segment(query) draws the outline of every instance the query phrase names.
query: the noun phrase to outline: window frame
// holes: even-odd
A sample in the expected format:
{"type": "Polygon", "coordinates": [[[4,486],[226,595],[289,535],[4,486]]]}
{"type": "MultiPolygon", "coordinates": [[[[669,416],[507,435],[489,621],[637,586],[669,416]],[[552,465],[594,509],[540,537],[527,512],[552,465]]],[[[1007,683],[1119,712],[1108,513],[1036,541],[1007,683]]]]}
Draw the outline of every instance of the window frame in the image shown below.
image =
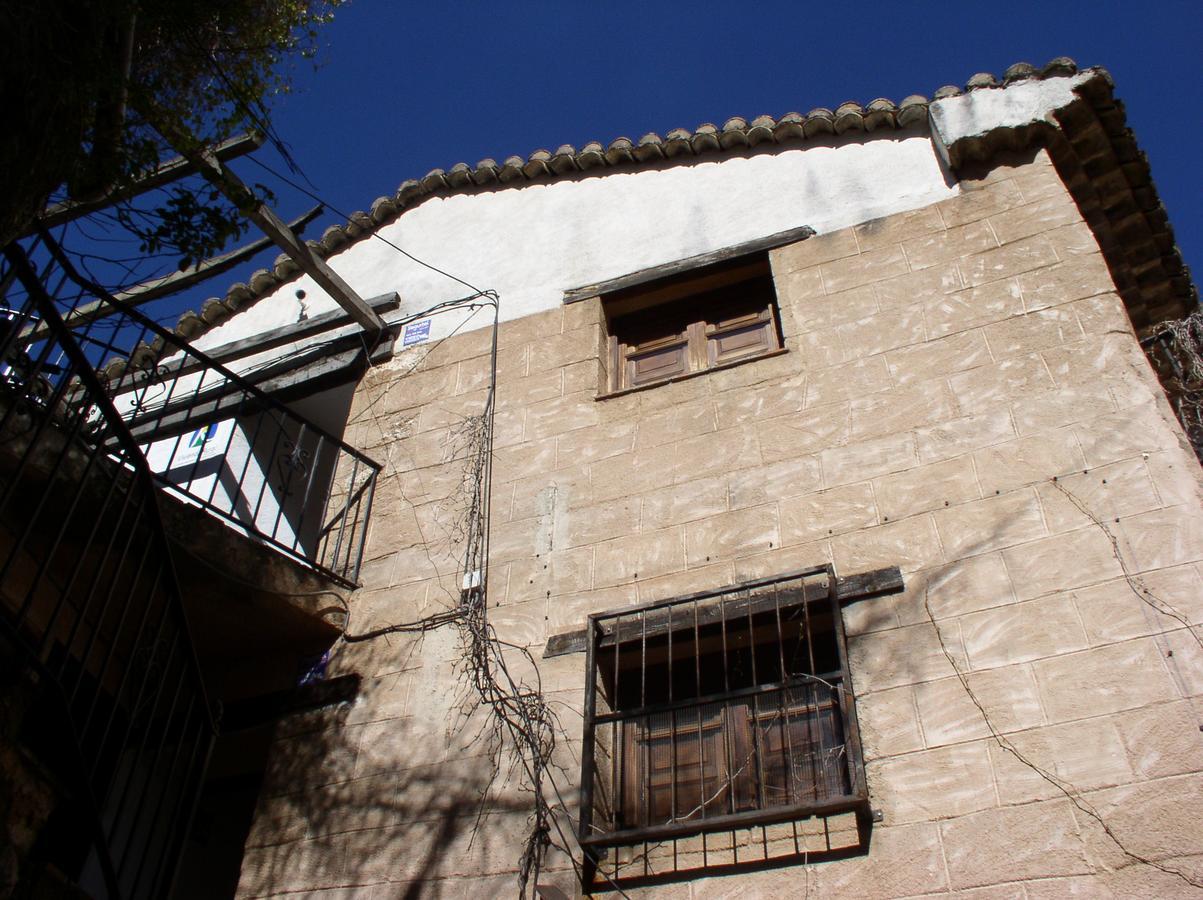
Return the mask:
{"type": "MultiPolygon", "coordinates": [[[[859,818],[869,815],[869,803],[837,583],[832,565],[827,565],[626,609],[589,615],[585,643],[586,658],[579,841],[591,859],[604,848],[674,839],[855,811],[859,818]],[[779,623],[781,610],[798,607],[808,616],[810,608],[829,611],[838,669],[809,677],[807,683],[828,680],[835,684],[845,755],[846,791],[836,798],[826,795],[822,801],[765,805],[763,776],[751,785],[761,800],[740,812],[686,818],[666,823],[619,827],[617,808],[610,810],[612,828],[595,822],[595,781],[602,777],[596,765],[597,729],[626,718],[647,714],[646,710],[598,713],[599,654],[614,651],[617,667],[618,646],[640,639],[645,654],[648,636],[668,635],[669,647],[675,634],[698,635],[699,622],[720,623],[723,635],[734,616],[752,616],[776,610],[779,623]],[[782,602],[780,586],[799,581],[798,598],[782,602]],[[808,587],[808,581],[826,575],[825,592],[808,587]],[[673,611],[679,608],[677,623],[673,625],[673,611]],[[704,602],[706,613],[698,618],[704,602]]],[[[737,698],[775,690],[786,691],[804,684],[797,675],[776,686],[761,685],[727,692],[715,702],[729,704],[737,698]]],[[[699,708],[714,698],[699,697],[667,705],[679,709],[691,705],[699,708]]],[[[612,778],[611,795],[627,790],[620,778],[612,778]]],[[[700,749],[700,778],[706,781],[705,750],[700,749]]],[[[730,776],[723,789],[733,796],[739,788],[730,776]]],[[[748,732],[758,729],[757,712],[749,716],[748,732]]],[[[674,773],[671,790],[675,792],[680,773],[674,773]]],[[[758,766],[764,767],[761,751],[756,750],[758,766]]],[[[611,741],[617,741],[618,727],[615,723],[611,741]]],[[[816,720],[822,707],[815,701],[816,720]]],[[[644,789],[651,785],[645,772],[644,789]]],[[[720,717],[729,715],[723,705],[720,717]]]]}
{"type": "Polygon", "coordinates": [[[605,341],[606,370],[599,399],[642,390],[785,353],[776,286],[766,250],[707,265],[601,295],[605,341]],[[652,358],[667,351],[677,350],[677,366],[667,363],[644,377],[638,376],[638,360],[652,358]],[[723,348],[723,341],[753,333],[760,336],[756,344],[723,348]]]}

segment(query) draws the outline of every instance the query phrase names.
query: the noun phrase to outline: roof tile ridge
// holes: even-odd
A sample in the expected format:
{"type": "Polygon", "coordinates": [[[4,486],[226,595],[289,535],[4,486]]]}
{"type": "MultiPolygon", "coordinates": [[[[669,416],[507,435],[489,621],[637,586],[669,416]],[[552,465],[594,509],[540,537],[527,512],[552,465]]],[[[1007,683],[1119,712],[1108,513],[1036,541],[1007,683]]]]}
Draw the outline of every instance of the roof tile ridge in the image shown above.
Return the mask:
{"type": "MultiPolygon", "coordinates": [[[[598,169],[646,165],[702,154],[745,151],[763,144],[785,145],[824,135],[909,128],[926,119],[929,103],[976,90],[1002,88],[1023,80],[1070,76],[1084,72],[1097,73],[1113,84],[1110,74],[1100,66],[1081,70],[1070,57],[1059,56],[1039,68],[1022,61],[1007,67],[1001,80],[988,72],[973,75],[963,88],[949,85],[939,88],[929,97],[912,93],[897,104],[880,97],[863,106],[852,100],[841,104],[834,110],[819,106],[804,115],[791,111],[774,120],[765,114],[749,121],[739,115],[728,118],[721,128],[706,122],[693,129],[673,128],[662,139],[657,132],[647,132],[636,143],[621,135],[608,143],[589,141],[578,150],[568,143],[560,146],[554,154],[542,148],[526,156],[509,156],[501,166],[489,157],[472,166],[460,161],[447,170],[435,168],[421,179],[406,179],[392,196],[377,197],[368,213],[354,212],[346,223],[330,225],[317,242],[306,242],[324,259],[372,236],[378,229],[429,198],[500,185],[507,187],[536,180],[552,180],[598,169]]],[[[252,275],[249,298],[243,294],[248,285],[234,284],[221,302],[234,313],[250,306],[301,272],[278,259],[269,280],[260,278],[264,291],[255,290],[252,275]],[[230,302],[237,287],[239,299],[230,302]]],[[[182,315],[176,331],[185,326],[193,339],[213,327],[191,310],[182,315]],[[206,327],[196,331],[198,320],[206,327]]]]}

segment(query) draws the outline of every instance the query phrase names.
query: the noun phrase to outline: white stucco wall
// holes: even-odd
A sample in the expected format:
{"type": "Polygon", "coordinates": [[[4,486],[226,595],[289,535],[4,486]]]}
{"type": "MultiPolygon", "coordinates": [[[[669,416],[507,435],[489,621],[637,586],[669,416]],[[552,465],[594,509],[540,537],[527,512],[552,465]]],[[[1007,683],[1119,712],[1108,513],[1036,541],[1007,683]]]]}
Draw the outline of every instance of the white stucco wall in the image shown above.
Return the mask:
{"type": "MultiPolygon", "coordinates": [[[[981,89],[930,104],[931,135],[912,132],[856,133],[784,149],[768,147],[745,153],[627,172],[607,170],[574,178],[430,198],[378,232],[413,255],[500,296],[502,320],[518,318],[559,305],[564,291],[805,225],[823,233],[937,202],[960,192],[946,165],[949,146],[994,130],[1053,120],[1052,113],[1074,101],[1076,87],[1095,75],[1089,71],[1074,76],[1024,80],[1003,88],[981,89]]],[[[391,320],[470,293],[470,289],[405,257],[382,241],[369,239],[352,245],[329,262],[364,298],[397,291],[403,307],[391,320]]],[[[309,277],[300,277],[196,340],[197,347],[209,350],[337,307],[309,277]],[[306,292],[303,305],[296,298],[297,289],[306,292]]],[[[442,314],[433,320],[429,339],[488,325],[492,317],[479,311],[465,323],[465,314],[442,314]]],[[[242,371],[287,354],[308,341],[237,363],[242,371]]]]}
{"type": "Polygon", "coordinates": [[[979,89],[959,96],[936,101],[929,106],[933,138],[943,160],[948,161],[948,148],[960,140],[980,137],[996,129],[1020,127],[1041,122],[1055,123],[1051,114],[1075,101],[1077,86],[1095,76],[1090,71],[1071,76],[1018,82],[1005,88],[979,89]]]}
{"type": "MultiPolygon", "coordinates": [[[[565,291],[807,225],[821,234],[938,202],[960,193],[944,161],[955,142],[980,137],[994,130],[1053,120],[1052,113],[1074,101],[1077,86],[1093,75],[1084,73],[1071,77],[1023,81],[1004,88],[980,89],[930,105],[931,133],[899,132],[857,133],[783,149],[777,147],[632,171],[614,171],[428,199],[378,231],[381,236],[416,256],[500,297],[500,317],[506,321],[557,307],[565,291]]],[[[371,239],[358,242],[330,260],[330,265],[364,298],[396,291],[403,307],[385,318],[397,322],[436,304],[470,295],[472,289],[407,257],[383,241],[371,239]]],[[[300,277],[198,339],[196,346],[208,350],[338,308],[309,277],[300,277]]],[[[491,309],[444,311],[430,320],[427,341],[491,324],[491,309]]],[[[232,362],[234,370],[246,373],[315,345],[313,337],[232,362]]],[[[192,375],[171,388],[176,396],[197,388],[192,375]]],[[[321,335],[323,341],[358,329],[350,325],[321,335]]]]}
{"type": "MultiPolygon", "coordinates": [[[[638,171],[620,172],[430,199],[380,230],[380,234],[413,254],[501,297],[501,318],[514,319],[561,304],[563,291],[809,224],[822,233],[941,200],[958,193],[926,134],[892,133],[859,135],[782,150],[775,149],[638,171]]],[[[329,263],[365,298],[397,290],[407,311],[470,294],[467,288],[412,261],[381,241],[366,239],[332,258],[329,263]]],[[[308,277],[301,277],[197,340],[197,346],[208,349],[296,321],[302,309],[294,294],[302,288],[309,317],[336,307],[308,277]]],[[[457,316],[439,316],[432,325],[432,340],[461,325],[457,316]]],[[[479,312],[464,328],[485,327],[491,316],[479,312]]]]}
{"type": "MultiPolygon", "coordinates": [[[[228,419],[176,436],[143,445],[143,451],[152,470],[176,486],[175,495],[184,502],[210,505],[286,546],[298,549],[298,538],[295,529],[299,513],[287,508],[279,492],[283,475],[270,468],[283,450],[277,446],[277,432],[269,425],[264,429],[258,421],[249,417],[245,420],[228,419]]],[[[317,493],[324,496],[324,482],[317,493]]],[[[296,480],[303,486],[303,475],[296,480]]]]}

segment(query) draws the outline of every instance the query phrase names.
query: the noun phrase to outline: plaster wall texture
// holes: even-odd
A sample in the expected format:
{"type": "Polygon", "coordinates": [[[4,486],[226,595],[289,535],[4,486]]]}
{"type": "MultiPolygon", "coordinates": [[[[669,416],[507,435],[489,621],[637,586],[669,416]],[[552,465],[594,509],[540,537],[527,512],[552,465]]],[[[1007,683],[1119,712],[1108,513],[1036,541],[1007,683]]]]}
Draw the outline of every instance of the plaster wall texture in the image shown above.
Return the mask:
{"type": "Polygon", "coordinates": [[[1081,73],[1072,77],[1025,81],[1003,88],[980,90],[936,101],[930,105],[930,117],[939,150],[943,159],[948,162],[948,147],[963,139],[983,136],[997,128],[1021,128],[1027,125],[1043,122],[1053,124],[1052,113],[1069,105],[1075,100],[1075,89],[1091,77],[1091,73],[1081,73]]]}
{"type": "MultiPolygon", "coordinates": [[[[539,656],[547,636],[581,627],[587,614],[832,561],[840,575],[899,564],[905,593],[851,604],[844,611],[872,803],[882,814],[867,855],[790,868],[685,880],[629,893],[659,897],[794,896],[904,897],[1197,896],[1203,877],[1203,829],[1194,810],[1203,787],[1203,591],[1203,488],[1199,468],[1138,345],[1096,242],[1043,151],[996,167],[949,198],[803,241],[771,253],[787,353],[601,401],[601,301],[554,307],[501,324],[489,599],[498,636],[539,656]]],[[[490,782],[480,713],[461,708],[460,647],[454,628],[339,647],[331,667],[365,677],[356,703],[282,722],[244,862],[239,897],[310,891],[321,897],[509,896],[531,801],[514,771],[490,782]]],[[[353,631],[415,618],[456,603],[463,461],[458,425],[483,404],[489,332],[484,329],[412,350],[366,375],[355,397],[347,439],[385,461],[361,589],[351,600],[353,631]]],[[[564,729],[556,778],[567,818],[575,816],[584,659],[579,653],[536,663],[564,729]]],[[[540,881],[574,894],[571,864],[553,851],[540,881]]],[[[514,672],[532,678],[531,664],[514,653],[514,672]]]]}
{"type": "MultiPolygon", "coordinates": [[[[946,170],[951,146],[1002,129],[1022,129],[1037,122],[1054,122],[1054,114],[1074,102],[1076,88],[1092,76],[1088,72],[1069,77],[1030,80],[935,101],[929,107],[930,135],[903,131],[891,140],[860,134],[814,140],[801,147],[782,150],[768,148],[685,165],[673,164],[626,173],[584,176],[514,189],[502,187],[429,200],[378,231],[383,240],[364,240],[332,258],[328,263],[364,297],[399,291],[404,307],[393,319],[472,292],[468,286],[406,258],[385,240],[503,297],[502,318],[513,319],[556,308],[564,291],[807,224],[821,234],[954,197],[960,188],[946,170]],[[657,222],[657,240],[648,241],[631,222],[657,222]]],[[[338,308],[332,299],[307,276],[288,283],[194,342],[197,347],[208,350],[338,308]]],[[[433,338],[488,326],[488,316],[438,317],[433,326],[433,338]]],[[[305,346],[302,342],[238,362],[236,369],[248,369],[305,346]]]]}
{"type": "MultiPolygon", "coordinates": [[[[502,318],[511,320],[558,308],[564,291],[805,225],[822,232],[941,200],[958,193],[954,180],[947,178],[928,134],[909,130],[887,141],[873,135],[817,140],[795,149],[769,149],[629,172],[575,178],[430,199],[378,231],[382,237],[480,287],[500,293],[502,318]],[[650,240],[643,223],[655,224],[655,240],[650,240]]],[[[380,240],[365,240],[330,259],[330,264],[363,298],[399,291],[405,311],[416,311],[472,293],[469,288],[408,259],[380,240]]],[[[305,290],[304,309],[310,317],[338,307],[311,279],[302,276],[196,340],[196,345],[205,350],[297,321],[303,309],[294,292],[305,290]]],[[[481,314],[467,322],[444,315],[433,320],[431,338],[491,325],[491,317],[481,314]]],[[[262,361],[252,357],[238,363],[249,368],[262,361]]]]}

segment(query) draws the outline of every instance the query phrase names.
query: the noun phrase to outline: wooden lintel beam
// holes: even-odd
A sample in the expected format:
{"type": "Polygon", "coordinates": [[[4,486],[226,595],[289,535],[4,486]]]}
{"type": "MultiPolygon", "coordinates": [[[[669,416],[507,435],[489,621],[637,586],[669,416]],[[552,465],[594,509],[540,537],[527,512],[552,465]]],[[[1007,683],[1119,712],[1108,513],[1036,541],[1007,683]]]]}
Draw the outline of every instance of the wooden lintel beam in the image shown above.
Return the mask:
{"type": "MultiPolygon", "coordinates": [[[[245,246],[202,262],[194,268],[147,281],[127,290],[115,293],[115,298],[128,304],[137,306],[177,293],[233,268],[271,246],[274,242],[268,237],[263,237],[245,246]]],[[[75,309],[63,318],[67,327],[77,327],[120,312],[119,308],[102,299],[75,309]]],[[[287,225],[296,234],[302,233],[305,226],[323,212],[324,206],[317,205],[287,225]]],[[[21,337],[32,342],[50,331],[42,324],[28,328],[21,337]]]]}
{"type": "MultiPolygon", "coordinates": [[[[38,227],[51,228],[84,216],[118,202],[170,183],[198,171],[194,162],[181,155],[163,163],[144,178],[125,188],[110,194],[99,200],[88,202],[65,201],[46,208],[38,219],[21,237],[26,237],[36,232],[38,227]]],[[[247,154],[261,147],[265,138],[256,132],[236,136],[220,144],[211,151],[218,160],[225,161],[247,154]]]]}
{"type": "MultiPolygon", "coordinates": [[[[904,588],[903,578],[897,566],[836,578],[836,596],[841,604],[899,592],[904,588]]],[[[586,629],[551,636],[546,643],[543,658],[550,658],[584,651],[586,647],[586,629]]],[[[631,633],[649,636],[667,631],[670,620],[661,611],[649,612],[647,622],[640,622],[631,633]]],[[[739,604],[738,609],[742,612],[754,612],[766,611],[773,608],[775,601],[768,599],[761,608],[756,598],[740,597],[730,602],[739,604]]],[[[601,644],[613,646],[613,634],[603,634],[601,644]]],[[[825,588],[820,596],[827,596],[825,588]]]]}
{"type": "Polygon", "coordinates": [[[283,250],[372,337],[378,337],[385,329],[386,323],[325,261],[316,256],[305,242],[297,238],[283,221],[265,204],[255,199],[253,194],[238,177],[211,154],[186,154],[195,160],[201,174],[223,193],[276,244],[283,250]]]}
{"type": "Polygon", "coordinates": [[[723,262],[754,253],[773,249],[814,236],[815,230],[809,226],[800,226],[788,230],[695,256],[655,266],[605,281],[566,290],[562,300],[566,304],[582,301],[596,296],[630,288],[723,262]]]}

